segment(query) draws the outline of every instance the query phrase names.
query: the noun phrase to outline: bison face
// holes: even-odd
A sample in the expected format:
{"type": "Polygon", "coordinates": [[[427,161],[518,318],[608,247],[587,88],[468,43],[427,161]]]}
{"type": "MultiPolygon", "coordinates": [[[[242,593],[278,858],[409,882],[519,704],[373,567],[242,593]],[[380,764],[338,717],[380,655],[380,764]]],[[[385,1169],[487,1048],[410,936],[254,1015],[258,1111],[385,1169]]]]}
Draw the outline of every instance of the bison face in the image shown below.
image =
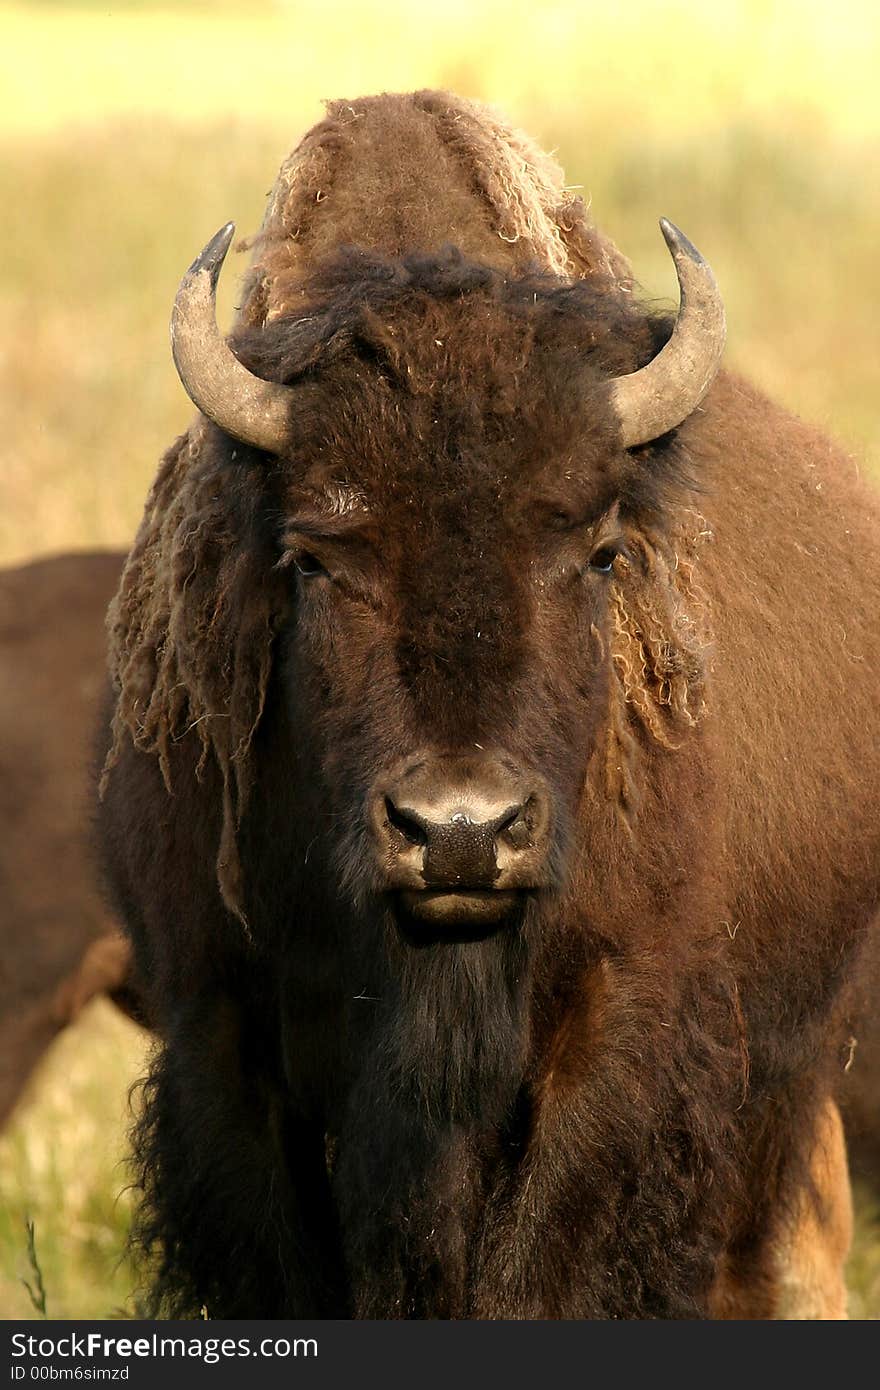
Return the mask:
{"type": "MultiPolygon", "coordinates": [[[[683,308],[675,328],[647,316],[612,284],[565,283],[551,277],[513,280],[453,253],[394,261],[353,251],[327,264],[301,288],[302,314],[238,332],[231,353],[215,329],[212,292],[232,227],[208,246],[183,282],[173,318],[174,355],[190,395],[222,429],[166,515],[191,517],[172,537],[173,569],[204,594],[214,610],[181,618],[206,634],[196,683],[180,667],[184,650],[165,640],[162,677],[174,709],[215,749],[227,789],[219,872],[224,899],[238,911],[232,815],[248,792],[247,752],[265,699],[270,661],[260,641],[282,626],[273,661],[290,722],[290,784],[297,787],[296,848],[357,904],[383,902],[412,939],[480,936],[516,919],[529,896],[564,891],[577,855],[589,854],[582,803],[591,767],[603,767],[607,791],[628,814],[635,802],[627,757],[641,731],[661,740],[670,710],[688,719],[700,663],[670,575],[686,573],[675,537],[687,483],[674,428],[703,396],[717,364],[724,322],[708,268],[674,229],[665,228],[681,279],[683,308]],[[245,589],[248,623],[225,633],[245,589]],[[702,312],[715,328],[701,339],[692,322],[702,312]],[[231,712],[225,723],[213,715],[222,700],[231,712]]],[[[166,485],[175,488],[187,459],[173,455],[166,485]]],[[[130,724],[142,743],[144,729],[133,687],[130,724]]]]}
{"type": "Polygon", "coordinates": [[[426,437],[422,460],[413,457],[412,440],[376,437],[378,447],[400,462],[382,487],[351,476],[368,447],[367,435],[340,442],[349,459],[345,480],[289,495],[281,561],[296,592],[283,674],[298,740],[306,745],[317,799],[314,825],[336,841],[334,860],[350,893],[391,896],[399,919],[412,934],[483,932],[513,918],[525,895],[560,886],[580,792],[608,690],[602,636],[615,557],[625,544],[615,506],[601,505],[568,515],[534,487],[513,432],[485,458],[484,418],[476,401],[472,447],[460,435],[454,456],[426,437]]]}
{"type": "Polygon", "coordinates": [[[625,451],[596,358],[616,372],[655,350],[648,325],[604,304],[600,325],[583,321],[593,302],[582,287],[507,286],[489,272],[457,267],[474,285],[448,284],[450,266],[431,264],[411,270],[405,287],[369,305],[376,283],[359,284],[355,297],[368,303],[347,323],[276,324],[237,348],[257,368],[293,384],[295,443],[266,478],[272,485],[279,568],[289,586],[292,614],[282,646],[283,682],[294,732],[313,865],[322,855],[351,900],[385,902],[410,940],[477,937],[517,921],[529,897],[562,890],[567,881],[587,770],[598,747],[605,753],[614,645],[610,628],[615,590],[636,563],[631,544],[640,513],[657,520],[666,468],[625,451]]]}

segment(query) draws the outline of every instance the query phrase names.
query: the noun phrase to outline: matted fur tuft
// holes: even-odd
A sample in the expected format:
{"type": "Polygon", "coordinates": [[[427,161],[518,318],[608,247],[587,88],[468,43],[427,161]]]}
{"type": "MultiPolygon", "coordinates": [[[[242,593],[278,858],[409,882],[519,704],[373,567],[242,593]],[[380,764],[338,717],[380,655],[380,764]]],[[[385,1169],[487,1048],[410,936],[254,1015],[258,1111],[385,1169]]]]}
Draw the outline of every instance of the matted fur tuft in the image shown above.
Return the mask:
{"type": "Polygon", "coordinates": [[[606,740],[606,791],[630,821],[639,805],[638,746],[634,726],[664,748],[675,750],[687,729],[695,726],[704,711],[705,651],[711,639],[706,597],[697,584],[698,550],[711,537],[703,516],[684,508],[671,539],[644,528],[628,535],[627,549],[614,562],[614,583],[611,595],[610,653],[612,674],[606,740]]]}
{"type": "Polygon", "coordinates": [[[217,858],[217,879],[226,906],[244,922],[236,831],[247,802],[250,780],[249,748],[264,705],[271,667],[272,640],[280,606],[277,584],[259,570],[253,513],[262,492],[256,476],[265,466],[233,458],[233,465],[219,477],[215,430],[203,422],[181,437],[165,455],[147,501],[144,517],[124,567],[120,587],[108,611],[110,675],[117,692],[110,745],[101,782],[102,793],[124,738],[130,737],[135,747],[157,755],[167,790],[173,794],[169,754],[171,744],[191,733],[201,742],[200,773],[212,753],[223,777],[223,828],[217,858]]]}

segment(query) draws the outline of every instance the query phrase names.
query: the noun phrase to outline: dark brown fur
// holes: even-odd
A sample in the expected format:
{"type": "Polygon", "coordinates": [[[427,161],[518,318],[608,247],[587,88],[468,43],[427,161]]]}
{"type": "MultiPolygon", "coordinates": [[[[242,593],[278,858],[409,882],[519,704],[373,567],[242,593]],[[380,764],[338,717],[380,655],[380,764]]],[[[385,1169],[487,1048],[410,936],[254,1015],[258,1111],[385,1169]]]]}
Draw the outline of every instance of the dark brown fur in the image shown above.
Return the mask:
{"type": "Polygon", "coordinates": [[[124,967],[127,951],[99,894],[89,838],[87,810],[91,743],[102,681],[105,611],[118,583],[123,555],[111,552],[63,555],[0,572],[0,821],[0,1124],[6,1120],[30,1073],[59,1028],[72,1020],[92,995],[110,989],[125,1008],[133,1007],[124,967]]]}
{"type": "Polygon", "coordinates": [[[293,384],[290,445],[270,460],[199,420],[164,459],[111,616],[112,715],[102,813],[106,862],[163,1037],[138,1141],[145,1195],[141,1235],[156,1257],[159,1307],[224,1316],[668,1317],[705,1315],[721,1263],[772,1285],[772,1249],[808,1182],[819,1115],[837,1081],[847,984],[879,895],[877,677],[880,661],[876,503],[836,447],[727,373],[675,434],[627,454],[603,398],[604,381],[649,361],[669,332],[621,291],[621,261],[573,206],[566,215],[596,256],[560,277],[558,223],[521,248],[504,219],[519,199],[496,173],[516,146],[498,125],[438,93],[337,105],[283,169],[250,277],[235,350],[258,375],[293,384]],[[378,889],[362,808],[376,773],[420,746],[452,752],[495,746],[548,780],[555,810],[551,882],[516,928],[482,940],[414,948],[401,938],[378,889]],[[589,554],[610,530],[625,543],[608,577],[589,571],[589,554]],[[292,560],[315,549],[336,580],[297,580],[292,560]],[[343,541],[332,501],[345,492],[362,527],[343,541]]]}

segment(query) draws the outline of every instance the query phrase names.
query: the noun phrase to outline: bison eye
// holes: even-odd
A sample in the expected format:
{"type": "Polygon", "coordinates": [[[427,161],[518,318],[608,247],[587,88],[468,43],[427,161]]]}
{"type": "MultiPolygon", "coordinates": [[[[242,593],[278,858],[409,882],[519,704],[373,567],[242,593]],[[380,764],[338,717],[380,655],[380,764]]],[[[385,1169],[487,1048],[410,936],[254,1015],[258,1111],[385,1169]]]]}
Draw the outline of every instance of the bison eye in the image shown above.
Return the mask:
{"type": "Polygon", "coordinates": [[[299,552],[294,559],[294,565],[297,572],[302,578],[314,578],[326,574],[326,570],[314,554],[307,552],[299,552]]]}
{"type": "Polygon", "coordinates": [[[614,560],[618,552],[616,548],[612,546],[603,546],[596,550],[592,555],[589,562],[591,568],[600,573],[606,574],[611,572],[614,560]]]}

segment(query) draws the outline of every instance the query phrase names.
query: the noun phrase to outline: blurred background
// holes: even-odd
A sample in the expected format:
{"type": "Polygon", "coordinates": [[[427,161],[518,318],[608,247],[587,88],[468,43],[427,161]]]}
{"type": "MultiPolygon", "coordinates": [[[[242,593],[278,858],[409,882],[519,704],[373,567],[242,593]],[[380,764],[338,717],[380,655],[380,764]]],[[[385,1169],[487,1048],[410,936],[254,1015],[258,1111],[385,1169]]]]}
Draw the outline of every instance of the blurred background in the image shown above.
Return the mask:
{"type": "MultiPolygon", "coordinates": [[[[282,156],[322,114],[321,99],[438,85],[495,104],[559,157],[571,185],[580,185],[596,220],[630,258],[647,295],[674,300],[674,276],[656,224],[663,213],[680,225],[710,260],[726,297],[730,361],[794,410],[829,428],[880,478],[880,160],[880,9],[873,0],[671,0],[629,0],[617,6],[585,0],[444,0],[433,7],[410,0],[186,0],[0,2],[0,449],[0,565],[77,547],[129,545],[159,455],[192,414],[170,360],[167,322],[178,279],[219,224],[235,218],[240,233],[254,231],[282,156]]],[[[145,1035],[100,1001],[57,1041],[0,1139],[0,1317],[37,1316],[23,1279],[35,1281],[25,1222],[30,1219],[50,1317],[106,1317],[132,1310],[132,1272],[121,1252],[129,1217],[124,1155],[128,1088],[143,1066],[145,1035]]],[[[880,1317],[880,1224],[864,1194],[850,1277],[853,1316],[880,1317]]],[[[241,263],[221,283],[221,322],[228,322],[241,263]]]]}

